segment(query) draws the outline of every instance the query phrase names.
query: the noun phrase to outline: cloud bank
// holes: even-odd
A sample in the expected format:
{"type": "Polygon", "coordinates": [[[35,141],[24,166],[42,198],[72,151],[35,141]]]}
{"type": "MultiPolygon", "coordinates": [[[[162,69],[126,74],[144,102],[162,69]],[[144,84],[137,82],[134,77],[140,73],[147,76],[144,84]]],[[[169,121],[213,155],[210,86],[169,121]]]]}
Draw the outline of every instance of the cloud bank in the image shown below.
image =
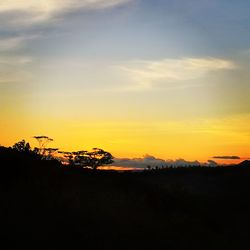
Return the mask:
{"type": "Polygon", "coordinates": [[[179,167],[200,166],[215,166],[218,164],[214,161],[210,160],[206,163],[202,163],[198,161],[187,161],[183,159],[171,160],[164,160],[150,155],[146,155],[142,158],[115,158],[114,163],[111,165],[115,166],[127,168],[136,169],[144,169],[149,167],[149,166],[153,168],[156,167],[160,167],[158,168],[165,167],[179,167]]]}

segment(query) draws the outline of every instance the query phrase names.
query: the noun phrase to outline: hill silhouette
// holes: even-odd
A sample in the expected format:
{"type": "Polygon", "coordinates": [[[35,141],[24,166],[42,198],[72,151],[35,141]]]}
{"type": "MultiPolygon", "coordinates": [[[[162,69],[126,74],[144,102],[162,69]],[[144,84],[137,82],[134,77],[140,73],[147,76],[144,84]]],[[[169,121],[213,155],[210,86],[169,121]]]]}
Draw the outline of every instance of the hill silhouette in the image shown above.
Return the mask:
{"type": "Polygon", "coordinates": [[[250,167],[250,161],[248,160],[246,160],[238,164],[239,167],[250,167]]]}
{"type": "Polygon", "coordinates": [[[3,211],[1,215],[2,241],[10,248],[30,247],[34,249],[48,247],[58,248],[62,247],[73,248],[79,245],[84,249],[110,249],[114,248],[137,249],[153,248],[158,249],[221,249],[245,249],[245,244],[249,243],[250,203],[249,199],[250,191],[250,170],[246,168],[183,168],[152,171],[120,173],[113,171],[92,170],[67,167],[56,161],[43,161],[38,156],[29,153],[17,152],[11,149],[0,147],[1,180],[2,190],[1,195],[3,211]]]}

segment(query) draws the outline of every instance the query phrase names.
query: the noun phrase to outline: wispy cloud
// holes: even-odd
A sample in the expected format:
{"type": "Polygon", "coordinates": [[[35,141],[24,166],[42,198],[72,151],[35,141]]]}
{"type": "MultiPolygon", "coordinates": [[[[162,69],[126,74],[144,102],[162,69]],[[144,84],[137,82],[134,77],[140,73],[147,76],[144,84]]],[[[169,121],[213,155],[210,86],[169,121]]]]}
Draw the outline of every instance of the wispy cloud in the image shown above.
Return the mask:
{"type": "Polygon", "coordinates": [[[43,32],[35,29],[37,24],[42,26],[45,24],[51,23],[65,18],[64,14],[69,12],[80,11],[94,11],[112,8],[134,1],[132,0],[56,0],[44,0],[40,1],[36,0],[8,0],[0,2],[0,21],[1,25],[0,42],[0,82],[2,83],[18,81],[19,76],[24,75],[27,73],[23,68],[25,64],[31,62],[31,57],[22,55],[29,53],[23,50],[24,47],[28,45],[30,41],[44,36],[43,32]],[[17,72],[22,72],[21,75],[17,72]]]}
{"type": "Polygon", "coordinates": [[[32,58],[27,56],[20,55],[10,56],[12,55],[5,56],[1,55],[0,58],[0,85],[3,84],[11,83],[16,82],[21,82],[29,77],[30,74],[25,70],[26,65],[32,62],[32,58]]]}
{"type": "Polygon", "coordinates": [[[37,35],[29,35],[25,36],[24,35],[20,36],[9,37],[1,39],[0,40],[0,52],[8,51],[13,50],[19,49],[19,48],[24,46],[29,41],[34,39],[38,37],[37,35]]]}
{"type": "Polygon", "coordinates": [[[27,56],[23,56],[19,55],[21,56],[0,56],[0,63],[3,67],[4,65],[7,66],[11,66],[22,65],[30,63],[32,60],[32,58],[27,56]]]}
{"type": "Polygon", "coordinates": [[[236,68],[236,66],[234,62],[228,60],[217,58],[210,57],[206,58],[197,58],[165,59],[154,61],[150,61],[144,60],[128,62],[118,66],[121,69],[127,73],[138,86],[146,88],[147,87],[149,88],[158,83],[180,82],[198,79],[203,77],[211,72],[223,70],[230,70],[236,68]]]}
{"type": "Polygon", "coordinates": [[[219,159],[230,160],[234,160],[241,159],[241,157],[237,156],[213,156],[214,159],[219,159]]]}
{"type": "Polygon", "coordinates": [[[27,25],[37,23],[45,22],[53,18],[58,15],[66,12],[71,11],[82,9],[89,10],[95,10],[108,8],[112,8],[133,1],[131,0],[59,0],[45,0],[41,1],[33,0],[18,0],[20,1],[13,0],[9,0],[1,2],[0,7],[0,13],[6,15],[5,19],[9,24],[16,25],[26,24],[27,25]],[[17,13],[19,15],[14,15],[17,13]]]}

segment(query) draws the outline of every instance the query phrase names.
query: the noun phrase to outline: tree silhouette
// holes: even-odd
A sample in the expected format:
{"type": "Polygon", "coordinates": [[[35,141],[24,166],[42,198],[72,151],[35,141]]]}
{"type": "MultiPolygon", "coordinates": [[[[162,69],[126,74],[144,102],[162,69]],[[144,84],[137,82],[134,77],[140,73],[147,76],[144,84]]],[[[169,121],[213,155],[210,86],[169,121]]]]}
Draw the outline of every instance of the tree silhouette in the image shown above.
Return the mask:
{"type": "Polygon", "coordinates": [[[33,136],[33,138],[37,140],[39,145],[38,152],[40,155],[45,156],[46,150],[45,148],[48,143],[52,141],[53,141],[53,139],[48,137],[49,136],[33,136]]]}
{"type": "Polygon", "coordinates": [[[99,148],[93,148],[93,150],[92,152],[88,152],[86,153],[87,157],[87,161],[86,164],[90,167],[95,170],[96,169],[100,166],[101,166],[113,163],[113,157],[110,153],[103,150],[99,148]]]}
{"type": "Polygon", "coordinates": [[[58,150],[58,148],[44,148],[44,158],[47,160],[51,160],[55,159],[55,155],[54,157],[55,154],[58,150]]]}
{"type": "Polygon", "coordinates": [[[30,152],[32,151],[29,143],[24,140],[22,140],[18,142],[13,145],[12,148],[13,149],[19,152],[30,152]]]}
{"type": "Polygon", "coordinates": [[[58,151],[58,153],[63,155],[63,159],[64,157],[66,159],[68,164],[70,165],[74,165],[74,156],[73,152],[63,151],[58,151]]]}
{"type": "Polygon", "coordinates": [[[89,156],[87,155],[88,151],[84,150],[81,151],[73,152],[74,161],[75,165],[83,167],[87,167],[89,166],[88,161],[89,163],[89,156]]]}
{"type": "Polygon", "coordinates": [[[93,148],[93,151],[89,152],[85,150],[80,151],[72,152],[59,151],[59,153],[63,154],[63,157],[67,159],[69,165],[72,165],[85,168],[90,168],[94,170],[101,166],[113,163],[113,157],[110,153],[98,148],[93,148]]]}

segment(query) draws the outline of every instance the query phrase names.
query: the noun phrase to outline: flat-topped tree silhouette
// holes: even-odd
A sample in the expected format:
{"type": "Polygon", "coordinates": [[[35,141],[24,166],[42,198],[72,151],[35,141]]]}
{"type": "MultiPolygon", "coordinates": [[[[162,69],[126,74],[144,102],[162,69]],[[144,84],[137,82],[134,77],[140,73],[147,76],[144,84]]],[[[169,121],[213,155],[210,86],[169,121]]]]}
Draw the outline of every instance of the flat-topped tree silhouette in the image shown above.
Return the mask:
{"type": "Polygon", "coordinates": [[[88,152],[85,154],[89,157],[87,157],[87,162],[86,162],[88,166],[95,170],[96,169],[101,166],[113,163],[113,158],[114,158],[110,153],[103,150],[99,148],[93,148],[93,150],[92,152],[88,152]]]}
{"type": "Polygon", "coordinates": [[[93,148],[93,151],[89,152],[85,150],[80,151],[72,152],[59,151],[59,153],[62,153],[65,159],[66,158],[67,160],[69,165],[71,165],[86,168],[90,168],[94,170],[101,166],[113,163],[113,159],[114,157],[110,153],[98,148],[93,148]]]}
{"type": "Polygon", "coordinates": [[[39,145],[38,152],[40,155],[44,156],[46,152],[46,146],[49,142],[53,141],[53,139],[48,137],[49,136],[33,136],[33,138],[37,140],[39,145]]]}

